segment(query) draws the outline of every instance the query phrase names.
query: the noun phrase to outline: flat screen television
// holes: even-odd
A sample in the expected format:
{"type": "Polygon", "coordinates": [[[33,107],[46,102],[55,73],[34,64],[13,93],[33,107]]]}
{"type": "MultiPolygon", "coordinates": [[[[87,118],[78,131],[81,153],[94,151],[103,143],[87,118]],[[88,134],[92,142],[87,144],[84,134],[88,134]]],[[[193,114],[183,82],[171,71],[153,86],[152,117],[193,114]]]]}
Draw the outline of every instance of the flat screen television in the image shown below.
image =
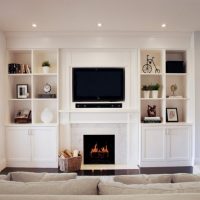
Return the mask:
{"type": "Polygon", "coordinates": [[[90,68],[85,68],[81,67],[83,68],[73,68],[72,71],[72,83],[73,91],[72,89],[73,95],[73,102],[96,102],[107,101],[111,102],[118,101],[123,101],[125,97],[125,72],[124,68],[90,68]]]}

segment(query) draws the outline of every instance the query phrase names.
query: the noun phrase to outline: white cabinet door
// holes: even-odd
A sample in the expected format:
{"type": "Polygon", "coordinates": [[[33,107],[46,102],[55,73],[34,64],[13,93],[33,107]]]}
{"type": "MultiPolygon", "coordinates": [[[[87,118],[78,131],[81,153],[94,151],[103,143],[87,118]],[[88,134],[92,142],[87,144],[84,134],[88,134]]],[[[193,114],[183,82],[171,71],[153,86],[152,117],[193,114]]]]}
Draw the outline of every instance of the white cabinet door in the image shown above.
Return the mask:
{"type": "Polygon", "coordinates": [[[58,153],[57,150],[57,128],[35,128],[31,130],[32,151],[32,161],[36,163],[39,162],[57,162],[58,153]]]}
{"type": "Polygon", "coordinates": [[[165,158],[165,129],[161,127],[162,128],[154,127],[143,127],[142,130],[142,161],[163,161],[165,158]]]}
{"type": "Polygon", "coordinates": [[[182,160],[190,160],[191,158],[191,127],[184,126],[186,127],[173,127],[167,128],[166,133],[167,131],[167,160],[177,160],[175,161],[182,160]]]}
{"type": "Polygon", "coordinates": [[[7,162],[21,161],[22,162],[30,161],[31,159],[31,139],[29,129],[25,128],[20,128],[16,127],[14,128],[7,128],[6,131],[6,148],[7,162]]]}

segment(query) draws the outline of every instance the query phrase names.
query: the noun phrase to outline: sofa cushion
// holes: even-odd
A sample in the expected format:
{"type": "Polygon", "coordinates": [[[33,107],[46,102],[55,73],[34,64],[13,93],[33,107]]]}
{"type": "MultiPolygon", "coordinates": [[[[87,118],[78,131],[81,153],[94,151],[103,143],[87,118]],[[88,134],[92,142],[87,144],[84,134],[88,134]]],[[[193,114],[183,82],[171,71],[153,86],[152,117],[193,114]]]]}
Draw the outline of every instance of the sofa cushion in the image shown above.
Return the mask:
{"type": "Polygon", "coordinates": [[[98,186],[100,195],[119,195],[124,194],[122,195],[135,194],[154,194],[173,193],[200,193],[200,182],[177,183],[164,183],[144,184],[137,184],[127,185],[122,183],[116,182],[110,183],[112,182],[100,182],[98,186]]]}
{"type": "Polygon", "coordinates": [[[45,174],[40,181],[46,182],[47,181],[64,181],[72,179],[74,179],[78,176],[77,175],[76,173],[54,173],[56,174],[52,173],[51,174],[49,173],[45,173],[45,174]]]}
{"type": "Polygon", "coordinates": [[[43,173],[25,172],[12,172],[10,173],[11,179],[12,181],[21,182],[36,182],[40,181],[44,182],[49,181],[62,181],[71,179],[75,179],[77,175],[76,173],[43,173]]]}
{"type": "Polygon", "coordinates": [[[113,180],[116,182],[120,182],[126,184],[141,184],[158,183],[171,183],[172,177],[172,175],[168,174],[158,174],[148,175],[142,174],[140,175],[125,175],[115,176],[113,180]]]}
{"type": "Polygon", "coordinates": [[[10,175],[0,175],[0,180],[10,180],[10,175]]]}
{"type": "Polygon", "coordinates": [[[100,180],[95,178],[91,178],[89,179],[73,179],[66,181],[60,181],[40,182],[24,182],[4,181],[0,181],[0,194],[30,194],[51,195],[96,195],[97,193],[97,186],[99,181],[100,180]]]}
{"type": "Polygon", "coordinates": [[[117,195],[124,194],[122,195],[135,194],[155,194],[168,193],[172,193],[176,192],[176,187],[172,187],[172,185],[171,183],[167,183],[143,184],[135,184],[129,185],[117,182],[112,182],[114,183],[108,182],[100,182],[98,186],[100,196],[101,195],[117,195]]]}
{"type": "Polygon", "coordinates": [[[173,183],[186,182],[199,182],[200,180],[200,174],[191,174],[183,173],[179,173],[177,174],[173,174],[172,177],[172,181],[173,183]]]}

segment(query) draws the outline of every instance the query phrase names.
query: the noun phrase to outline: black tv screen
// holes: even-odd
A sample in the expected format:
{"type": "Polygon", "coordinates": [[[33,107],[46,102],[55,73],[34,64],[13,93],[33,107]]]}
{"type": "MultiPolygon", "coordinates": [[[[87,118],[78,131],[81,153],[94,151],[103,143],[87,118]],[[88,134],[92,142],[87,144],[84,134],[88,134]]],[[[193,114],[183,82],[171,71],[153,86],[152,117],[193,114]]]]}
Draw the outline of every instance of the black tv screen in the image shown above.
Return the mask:
{"type": "Polygon", "coordinates": [[[125,72],[124,68],[73,68],[72,72],[73,90],[73,101],[75,102],[79,102],[86,101],[84,102],[101,101],[122,101],[124,100],[125,92],[125,72]]]}

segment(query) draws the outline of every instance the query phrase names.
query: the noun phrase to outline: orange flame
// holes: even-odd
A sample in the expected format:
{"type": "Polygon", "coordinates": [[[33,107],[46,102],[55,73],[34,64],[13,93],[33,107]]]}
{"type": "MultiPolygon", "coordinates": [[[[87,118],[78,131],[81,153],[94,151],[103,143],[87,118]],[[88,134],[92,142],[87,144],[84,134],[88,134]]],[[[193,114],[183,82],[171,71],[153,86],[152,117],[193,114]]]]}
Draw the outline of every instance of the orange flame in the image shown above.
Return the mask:
{"type": "Polygon", "coordinates": [[[98,148],[98,144],[94,144],[96,145],[92,148],[90,153],[109,153],[107,146],[108,145],[104,146],[106,147],[98,148]]]}

